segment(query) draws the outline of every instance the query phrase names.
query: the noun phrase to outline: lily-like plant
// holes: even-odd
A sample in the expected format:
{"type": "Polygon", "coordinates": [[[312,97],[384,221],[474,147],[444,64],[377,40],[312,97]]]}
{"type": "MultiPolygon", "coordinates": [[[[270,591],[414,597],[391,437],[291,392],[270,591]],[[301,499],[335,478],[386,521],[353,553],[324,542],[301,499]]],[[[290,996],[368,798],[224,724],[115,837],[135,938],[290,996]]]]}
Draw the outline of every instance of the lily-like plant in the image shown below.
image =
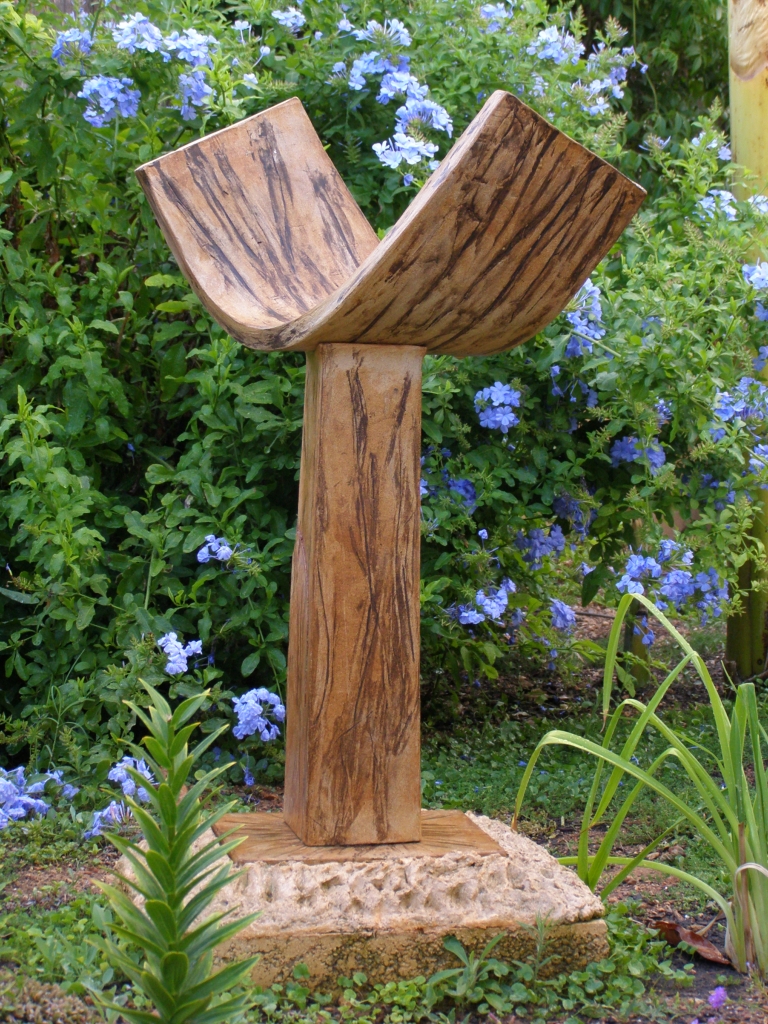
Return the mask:
{"type": "Polygon", "coordinates": [[[151,701],[148,715],[132,702],[128,706],[150,731],[143,741],[146,751],[131,743],[133,754],[148,763],[158,786],[147,785],[147,778],[130,767],[125,770],[148,795],[149,808],[129,798],[128,804],[144,836],[141,845],[117,834],[109,834],[109,839],[131,865],[134,877],[117,876],[135,897],[109,884],[99,883],[120,923],[110,925],[111,933],[140,947],[145,959],[140,967],[109,937],[96,941],[110,959],[154,1003],[157,1013],[129,1009],[107,1001],[103,1004],[134,1024],[234,1024],[253,1002],[244,994],[227,997],[225,993],[245,980],[257,958],[231,964],[212,974],[213,950],[249,924],[256,914],[223,924],[227,912],[202,917],[216,895],[232,878],[228,854],[241,840],[222,842],[216,838],[199,847],[195,845],[215,823],[235,805],[228,804],[209,814],[203,811],[200,798],[226,766],[208,772],[189,789],[184,788],[196,761],[227,726],[207,736],[190,752],[187,742],[197,726],[188,722],[208,697],[207,691],[183,702],[173,711],[161,695],[145,682],[151,701]]]}
{"type": "Polygon", "coordinates": [[[763,758],[763,743],[768,744],[768,735],[760,721],[754,684],[744,683],[738,687],[730,718],[702,658],[651,601],[641,595],[626,595],[620,602],[608,642],[602,697],[605,734],[602,744],[566,731],[552,730],[543,737],[530,758],[517,795],[514,820],[515,825],[535,765],[542,750],[549,745],[566,745],[590,754],[599,760],[584,813],[577,856],[561,858],[561,863],[575,865],[580,876],[594,891],[607,865],[622,867],[602,890],[603,898],[640,865],[673,876],[695,886],[718,904],[727,921],[726,952],[739,972],[755,971],[768,979],[768,776],[763,758]],[[658,836],[633,858],[613,856],[611,852],[627,814],[645,786],[660,796],[678,811],[681,819],[712,849],[731,879],[732,895],[721,894],[703,880],[675,866],[646,859],[672,828],[658,836]],[[624,620],[633,601],[638,601],[673,637],[685,656],[667,676],[647,705],[632,697],[621,701],[609,719],[610,699],[624,620]],[[688,664],[695,668],[708,693],[718,741],[716,751],[697,745],[695,754],[686,738],[668,726],[656,712],[664,696],[688,664]],[[700,809],[692,807],[656,777],[659,769],[669,757],[676,757],[700,796],[700,809]],[[637,781],[615,814],[595,855],[588,853],[590,829],[603,820],[625,774],[637,781]],[[646,769],[634,762],[637,746],[648,727],[657,730],[669,745],[646,769]],[[627,708],[637,711],[637,719],[620,750],[612,749],[613,738],[627,708]],[[754,785],[749,781],[749,769],[754,770],[754,785]],[[611,774],[604,780],[606,768],[611,774]]]}

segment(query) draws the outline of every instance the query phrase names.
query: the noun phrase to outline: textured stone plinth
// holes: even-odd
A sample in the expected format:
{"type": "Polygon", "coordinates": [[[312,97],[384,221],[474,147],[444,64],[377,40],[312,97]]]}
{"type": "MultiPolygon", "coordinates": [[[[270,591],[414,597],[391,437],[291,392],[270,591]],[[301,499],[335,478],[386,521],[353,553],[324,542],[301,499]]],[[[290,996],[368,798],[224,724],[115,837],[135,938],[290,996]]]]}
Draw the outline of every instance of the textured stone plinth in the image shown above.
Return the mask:
{"type": "Polygon", "coordinates": [[[277,814],[232,815],[224,824],[244,824],[248,837],[233,856],[243,873],[220,893],[213,911],[237,908],[238,915],[259,911],[259,918],[220,952],[224,960],[261,953],[252,978],[263,987],[290,979],[295,965],[304,962],[310,970],[312,986],[331,990],[339,977],[363,970],[371,983],[431,974],[457,962],[443,947],[443,938],[451,934],[476,951],[501,932],[507,933],[493,954],[505,960],[523,960],[534,952],[536,918],[545,919],[549,929],[546,955],[554,958],[545,969],[550,974],[577,969],[608,954],[602,903],[572,871],[559,865],[544,849],[494,819],[454,811],[424,811],[421,843],[330,848],[306,847],[292,835],[277,814]]]}

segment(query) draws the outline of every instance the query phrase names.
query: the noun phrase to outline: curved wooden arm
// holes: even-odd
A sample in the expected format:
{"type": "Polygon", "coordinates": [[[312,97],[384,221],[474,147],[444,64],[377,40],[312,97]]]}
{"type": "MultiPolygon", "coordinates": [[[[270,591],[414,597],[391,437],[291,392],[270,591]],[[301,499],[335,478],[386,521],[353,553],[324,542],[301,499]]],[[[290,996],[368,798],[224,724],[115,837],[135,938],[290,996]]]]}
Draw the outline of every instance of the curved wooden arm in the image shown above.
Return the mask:
{"type": "Polygon", "coordinates": [[[322,342],[416,345],[457,355],[483,355],[511,348],[536,334],[559,313],[624,230],[646,193],[611,166],[559,131],[510,93],[495,92],[381,244],[334,168],[298,99],[294,98],[142,166],[136,171],[177,261],[206,308],[231,335],[251,348],[312,350],[322,342]]]}

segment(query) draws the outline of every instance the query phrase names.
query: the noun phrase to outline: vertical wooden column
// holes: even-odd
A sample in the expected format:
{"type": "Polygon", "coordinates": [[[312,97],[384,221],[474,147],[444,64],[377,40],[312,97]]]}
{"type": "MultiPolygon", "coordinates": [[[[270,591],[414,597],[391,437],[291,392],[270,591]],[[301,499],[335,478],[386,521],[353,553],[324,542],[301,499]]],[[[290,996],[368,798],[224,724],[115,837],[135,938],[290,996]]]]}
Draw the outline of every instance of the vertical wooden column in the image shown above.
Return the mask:
{"type": "Polygon", "coordinates": [[[308,846],[407,842],[420,840],[419,596],[421,365],[425,349],[413,346],[321,344],[307,359],[298,525],[292,570],[288,671],[285,821],[308,846]]]}

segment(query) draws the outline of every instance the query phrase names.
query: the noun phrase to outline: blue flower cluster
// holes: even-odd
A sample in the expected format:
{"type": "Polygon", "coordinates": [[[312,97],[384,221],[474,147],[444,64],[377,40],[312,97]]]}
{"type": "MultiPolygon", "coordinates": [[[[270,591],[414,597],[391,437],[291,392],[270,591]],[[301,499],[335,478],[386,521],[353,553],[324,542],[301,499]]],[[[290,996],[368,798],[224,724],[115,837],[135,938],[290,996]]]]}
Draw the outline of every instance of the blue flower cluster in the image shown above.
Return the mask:
{"type": "Polygon", "coordinates": [[[557,523],[550,527],[548,535],[544,533],[543,529],[537,528],[532,529],[527,535],[519,531],[515,540],[516,547],[523,552],[523,559],[533,571],[540,569],[543,563],[543,559],[548,556],[555,557],[559,556],[565,550],[565,538],[561,528],[557,523]]]}
{"type": "Polygon", "coordinates": [[[631,463],[645,457],[649,465],[652,475],[656,475],[666,463],[666,455],[657,438],[652,440],[644,447],[640,445],[636,437],[625,437],[615,441],[610,452],[612,464],[615,468],[623,462],[631,463]]]}
{"type": "Polygon", "coordinates": [[[136,115],[140,98],[139,90],[129,88],[134,84],[131,78],[119,78],[100,75],[86,80],[77,96],[89,102],[83,115],[84,119],[95,127],[102,127],[117,116],[132,117],[136,115]]]}
{"type": "MultiPolygon", "coordinates": [[[[125,756],[116,763],[108,773],[108,779],[120,786],[123,796],[144,803],[149,802],[149,795],[146,788],[136,783],[129,773],[129,768],[145,779],[152,786],[156,786],[156,781],[145,760],[125,756]]],[[[103,835],[103,830],[117,827],[133,817],[131,809],[124,801],[112,800],[105,809],[94,811],[90,828],[84,832],[84,838],[89,839],[103,835]]]]}
{"type": "Polygon", "coordinates": [[[87,30],[81,30],[76,27],[57,33],[56,39],[52,48],[51,55],[60,65],[64,65],[66,60],[90,54],[93,44],[91,33],[87,30]]]}
{"type": "Polygon", "coordinates": [[[384,46],[392,44],[408,48],[411,44],[411,36],[403,22],[398,19],[385,20],[383,25],[374,20],[369,20],[365,29],[348,29],[358,41],[368,40],[384,46]]]}
{"type": "Polygon", "coordinates": [[[514,4],[496,3],[485,3],[480,6],[479,11],[481,17],[489,23],[487,27],[487,32],[495,32],[500,29],[502,23],[512,17],[514,4]]]}
{"type": "MultiPolygon", "coordinates": [[[[373,145],[373,149],[382,164],[395,170],[403,164],[414,166],[424,163],[433,171],[439,163],[434,159],[438,146],[424,138],[423,132],[428,129],[443,131],[450,137],[453,131],[452,119],[444,107],[427,98],[428,86],[419,82],[410,71],[410,56],[392,52],[393,47],[407,48],[411,43],[411,36],[403,23],[397,19],[386,20],[383,25],[373,20],[369,21],[365,29],[358,29],[345,17],[338,22],[339,30],[353,35],[357,40],[373,42],[378,48],[366,52],[353,60],[346,82],[352,91],[361,91],[366,87],[371,76],[382,76],[377,97],[378,102],[385,104],[401,96],[405,102],[397,109],[395,128],[392,138],[373,145]]],[[[339,61],[333,68],[333,75],[339,79],[347,74],[346,63],[339,61]]],[[[413,182],[415,176],[409,172],[403,178],[407,186],[413,182]]]]}
{"type": "Polygon", "coordinates": [[[208,85],[203,71],[198,69],[187,74],[183,73],[179,75],[179,96],[182,102],[181,111],[182,118],[186,120],[193,120],[196,115],[194,108],[206,106],[209,98],[213,93],[212,88],[208,85]]]}
{"type": "Polygon", "coordinates": [[[593,342],[602,339],[605,335],[606,331],[602,324],[602,306],[600,289],[587,279],[575,298],[577,308],[567,313],[566,318],[574,330],[566,346],[564,354],[566,358],[574,358],[593,351],[593,342]]]}
{"type": "Polygon", "coordinates": [[[290,7],[284,11],[274,10],[272,13],[273,18],[283,27],[296,34],[306,24],[306,19],[302,12],[295,7],[290,7]]]}
{"type": "Polygon", "coordinates": [[[188,659],[195,655],[202,655],[202,644],[200,640],[192,640],[185,645],[181,643],[175,632],[171,632],[158,639],[157,644],[164,652],[168,659],[165,666],[165,671],[170,675],[179,675],[188,671],[188,659]]]}
{"type": "Polygon", "coordinates": [[[0,767],[0,829],[5,828],[12,820],[21,820],[30,815],[45,815],[51,806],[40,796],[49,788],[57,788],[64,799],[71,800],[79,790],[74,785],[63,783],[63,771],[59,769],[33,776],[34,781],[28,780],[23,766],[9,771],[0,767]]]}
{"type": "Polygon", "coordinates": [[[738,214],[735,196],[730,191],[722,189],[710,189],[707,195],[697,201],[699,212],[706,217],[713,218],[717,215],[723,215],[727,220],[732,221],[737,220],[738,214]]]}
{"type": "Polygon", "coordinates": [[[102,835],[104,829],[119,826],[133,816],[130,809],[126,804],[120,801],[113,800],[106,808],[94,812],[90,828],[84,832],[84,837],[88,839],[95,838],[102,835]]]}
{"type": "MultiPolygon", "coordinates": [[[[621,84],[627,79],[627,72],[625,66],[618,66],[611,69],[607,77],[594,79],[586,87],[588,99],[586,103],[582,104],[582,108],[588,113],[594,116],[602,115],[608,112],[610,108],[609,100],[602,94],[607,91],[615,98],[621,98],[625,95],[621,84]]],[[[581,84],[576,83],[575,88],[581,84]]]]}
{"type": "MultiPolygon", "coordinates": [[[[730,191],[722,189],[710,189],[708,195],[699,199],[697,203],[698,211],[701,215],[712,218],[719,214],[724,216],[728,221],[735,221],[738,217],[737,199],[730,191]]],[[[753,195],[747,201],[753,209],[753,213],[762,216],[768,214],[768,196],[762,195],[753,195]]]]}
{"type": "Polygon", "coordinates": [[[144,760],[125,756],[114,765],[108,774],[108,779],[120,785],[124,795],[143,803],[147,803],[150,799],[146,788],[137,785],[127,769],[131,769],[146,779],[151,786],[156,784],[154,776],[144,760]]]}
{"type": "Polygon", "coordinates": [[[505,436],[510,429],[519,423],[519,417],[513,412],[513,408],[519,408],[521,393],[510,386],[497,381],[490,387],[484,388],[475,394],[474,405],[479,417],[480,425],[488,429],[499,429],[505,436]]]}
{"type": "MultiPolygon", "coordinates": [[[[751,420],[768,420],[768,386],[750,377],[740,379],[733,392],[718,392],[715,401],[714,416],[723,423],[740,421],[746,423],[751,420]]],[[[726,435],[726,427],[718,425],[709,427],[711,437],[715,441],[721,440],[726,435]]]]}
{"type": "Polygon", "coordinates": [[[535,55],[542,60],[552,60],[555,64],[561,65],[569,61],[574,65],[578,63],[586,48],[564,29],[560,31],[555,25],[548,28],[541,30],[536,39],[527,48],[527,54],[535,55]]]}
{"type": "Polygon", "coordinates": [[[159,53],[165,62],[169,61],[174,53],[180,59],[196,67],[203,65],[213,67],[211,52],[217,50],[218,42],[214,36],[202,34],[193,28],[187,28],[182,32],[174,31],[166,37],[145,15],[137,13],[120,22],[111,32],[118,49],[123,49],[132,54],[139,50],[151,53],[159,53]]]}
{"type": "Polygon", "coordinates": [[[571,607],[559,599],[553,599],[550,604],[550,609],[553,628],[565,632],[570,632],[574,627],[576,623],[576,617],[575,613],[571,607]]]}
{"type": "MultiPolygon", "coordinates": [[[[718,149],[718,157],[721,161],[730,162],[732,157],[731,150],[729,146],[720,142],[717,138],[711,138],[704,147],[709,150],[718,149]]],[[[697,148],[701,146],[706,137],[706,133],[702,132],[691,140],[691,145],[697,148]]]]}
{"type": "Polygon", "coordinates": [[[585,518],[584,511],[579,501],[567,492],[563,492],[554,498],[552,505],[555,515],[570,522],[573,529],[581,538],[585,538],[597,514],[596,509],[591,509],[588,518],[585,518]]]}
{"type": "Polygon", "coordinates": [[[468,605],[459,606],[456,613],[460,624],[471,625],[482,623],[487,618],[497,623],[501,622],[501,616],[508,604],[508,595],[516,592],[516,586],[512,580],[505,578],[497,589],[486,594],[484,590],[478,590],[475,597],[475,607],[468,605]]]}
{"type": "MultiPolygon", "coordinates": [[[[212,55],[219,45],[214,36],[202,34],[192,27],[181,32],[175,31],[166,36],[143,14],[135,13],[112,27],[112,37],[117,47],[133,55],[138,51],[160,54],[165,63],[174,56],[192,66],[192,73],[179,75],[179,97],[182,119],[191,120],[196,116],[195,107],[205,106],[213,91],[206,81],[204,67],[213,68],[212,55]]],[[[128,88],[134,84],[132,79],[98,75],[86,80],[78,96],[89,101],[83,117],[95,127],[102,127],[117,116],[132,117],[136,115],[141,95],[139,90],[128,88]]],[[[93,41],[89,33],[74,29],[58,34],[51,55],[62,64],[65,57],[74,55],[74,46],[83,54],[91,53],[93,41]]]]}
{"type": "Polygon", "coordinates": [[[276,722],[284,722],[286,711],[279,696],[263,687],[246,692],[242,697],[232,699],[238,722],[232,732],[237,739],[243,739],[258,732],[262,741],[266,742],[276,739],[280,734],[280,729],[276,722]],[[266,715],[270,715],[277,721],[270,721],[266,715]]]}
{"type": "Polygon", "coordinates": [[[197,551],[197,559],[199,563],[207,563],[213,558],[219,561],[226,562],[232,558],[233,554],[233,550],[225,538],[218,538],[214,535],[207,535],[205,538],[205,544],[197,551]]]}
{"type": "MultiPolygon", "coordinates": [[[[631,594],[644,594],[648,586],[650,595],[661,610],[665,610],[670,602],[680,612],[691,600],[701,613],[703,623],[711,616],[719,617],[729,597],[728,586],[712,568],[704,572],[693,573],[687,567],[693,564],[693,551],[682,549],[678,542],[665,538],[660,544],[656,557],[634,553],[630,554],[622,576],[616,587],[621,592],[631,594]],[[665,570],[664,565],[675,557],[676,567],[665,570]]],[[[653,632],[645,631],[643,642],[649,645],[653,643],[653,632]]]]}

